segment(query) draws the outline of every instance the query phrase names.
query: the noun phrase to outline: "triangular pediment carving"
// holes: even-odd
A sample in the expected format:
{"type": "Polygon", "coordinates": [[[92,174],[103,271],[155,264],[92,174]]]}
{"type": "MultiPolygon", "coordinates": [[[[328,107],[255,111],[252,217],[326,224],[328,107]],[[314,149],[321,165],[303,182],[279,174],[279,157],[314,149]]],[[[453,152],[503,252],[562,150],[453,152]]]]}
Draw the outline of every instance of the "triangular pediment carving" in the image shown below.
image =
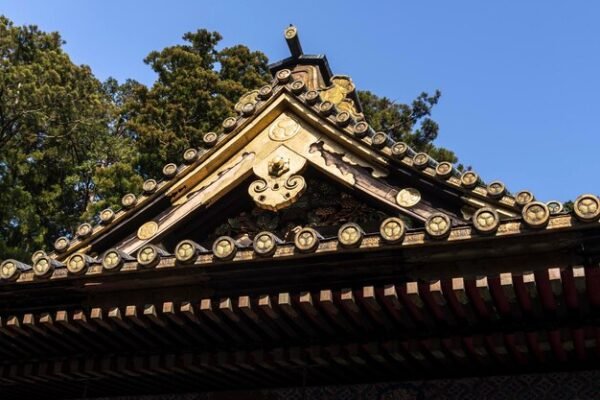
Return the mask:
{"type": "MultiPolygon", "coordinates": [[[[239,105],[241,120],[227,121],[223,126],[236,125],[231,133],[216,135],[219,139],[211,150],[195,154],[196,160],[175,168],[174,176],[153,193],[140,200],[117,223],[111,223],[102,228],[103,234],[79,244],[75,243],[67,251],[57,254],[57,258],[62,259],[75,252],[100,255],[110,248],[114,248],[125,254],[134,256],[139,248],[149,243],[160,243],[175,230],[186,224],[189,217],[202,218],[202,213],[209,214],[219,200],[243,184],[248,187],[243,188],[258,208],[275,212],[283,210],[297,202],[307,189],[308,183],[303,175],[307,168],[316,171],[321,179],[345,187],[347,191],[368,199],[382,213],[402,217],[415,226],[421,226],[434,214],[443,214],[449,226],[467,225],[470,215],[479,208],[491,205],[488,201],[466,194],[458,188],[449,191],[448,181],[436,182],[433,176],[422,175],[426,168],[415,169],[412,164],[393,156],[393,147],[375,145],[375,135],[356,133],[365,127],[364,119],[348,96],[353,90],[353,85],[348,77],[333,78],[333,83],[322,90],[323,97],[331,100],[323,100],[320,107],[311,106],[310,93],[294,93],[293,86],[282,85],[265,100],[260,100],[261,91],[243,97],[247,103],[239,105]],[[339,112],[336,117],[322,111],[322,105],[331,101],[351,108],[339,112]],[[347,114],[354,125],[339,124],[341,113],[344,120],[347,114]],[[242,116],[250,103],[255,114],[242,116]]],[[[500,205],[497,209],[506,217],[517,215],[513,207],[500,205]]]]}

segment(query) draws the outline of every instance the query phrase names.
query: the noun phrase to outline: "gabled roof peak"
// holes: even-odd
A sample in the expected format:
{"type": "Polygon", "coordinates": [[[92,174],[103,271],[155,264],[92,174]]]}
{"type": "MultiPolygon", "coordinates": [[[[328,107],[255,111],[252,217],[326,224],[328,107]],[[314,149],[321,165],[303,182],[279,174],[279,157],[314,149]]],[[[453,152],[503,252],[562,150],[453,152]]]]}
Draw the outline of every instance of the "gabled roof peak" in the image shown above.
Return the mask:
{"type": "Polygon", "coordinates": [[[302,48],[297,28],[293,25],[290,24],[284,31],[284,36],[291,54],[291,56],[282,60],[273,63],[269,65],[269,70],[274,77],[278,71],[285,69],[293,69],[298,66],[313,66],[317,67],[326,85],[330,85],[330,80],[333,75],[326,56],[324,55],[308,55],[304,54],[302,48]]]}

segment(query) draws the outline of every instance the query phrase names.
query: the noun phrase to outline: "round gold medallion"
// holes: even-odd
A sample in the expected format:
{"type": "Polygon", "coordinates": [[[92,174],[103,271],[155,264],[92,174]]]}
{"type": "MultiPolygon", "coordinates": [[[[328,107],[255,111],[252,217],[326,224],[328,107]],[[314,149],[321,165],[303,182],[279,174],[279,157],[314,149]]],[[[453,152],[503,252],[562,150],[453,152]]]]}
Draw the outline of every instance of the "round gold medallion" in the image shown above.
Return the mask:
{"type": "Polygon", "coordinates": [[[437,176],[443,179],[447,179],[452,175],[453,171],[453,165],[449,162],[443,161],[445,162],[440,162],[436,167],[435,171],[437,176]]]}
{"type": "Polygon", "coordinates": [[[33,268],[34,274],[39,277],[43,277],[49,275],[52,271],[54,267],[53,263],[49,257],[45,256],[46,257],[41,257],[34,263],[33,268]]]}
{"type": "Polygon", "coordinates": [[[354,135],[358,138],[362,138],[366,136],[370,128],[367,122],[363,121],[360,121],[354,125],[353,131],[354,135]]]}
{"type": "Polygon", "coordinates": [[[461,183],[463,187],[470,189],[474,188],[477,184],[479,179],[478,174],[473,171],[467,171],[462,174],[461,179],[461,183]]]}
{"type": "Polygon", "coordinates": [[[380,228],[380,234],[382,238],[386,243],[391,244],[399,243],[403,240],[406,230],[404,222],[399,218],[395,217],[391,217],[386,219],[381,223],[380,228]]]}
{"type": "Polygon", "coordinates": [[[515,197],[515,201],[518,206],[522,207],[529,203],[534,201],[535,199],[534,195],[529,191],[521,191],[517,193],[515,197]]]}
{"type": "Polygon", "coordinates": [[[408,208],[412,207],[419,203],[421,199],[421,194],[417,189],[413,188],[404,188],[398,192],[397,197],[396,195],[396,200],[399,205],[403,207],[408,208]]]}
{"type": "Polygon", "coordinates": [[[428,165],[430,158],[426,153],[420,152],[422,153],[417,153],[413,158],[413,164],[416,168],[420,169],[424,169],[428,165]]]}
{"type": "Polygon", "coordinates": [[[19,263],[17,260],[7,259],[0,264],[0,277],[4,280],[12,281],[17,279],[20,271],[17,266],[19,263]]]}
{"type": "Polygon", "coordinates": [[[222,126],[225,132],[229,132],[233,130],[236,127],[237,123],[237,119],[233,117],[228,117],[223,121],[222,126]]]}
{"type": "Polygon", "coordinates": [[[184,161],[186,164],[190,164],[194,162],[198,157],[199,154],[197,150],[193,148],[189,148],[184,152],[183,157],[184,161]]]}
{"type": "Polygon", "coordinates": [[[361,244],[364,234],[363,230],[358,224],[354,223],[347,223],[342,225],[338,231],[338,240],[341,245],[348,248],[353,247],[357,247],[361,244]]]}
{"type": "Polygon", "coordinates": [[[100,212],[100,219],[101,223],[106,225],[107,224],[111,222],[114,218],[115,214],[113,210],[109,208],[105,209],[100,212]]]}
{"type": "Polygon", "coordinates": [[[265,85],[261,87],[258,92],[258,97],[263,100],[265,100],[271,97],[273,93],[273,90],[271,86],[269,85],[265,85]]]}
{"type": "Polygon", "coordinates": [[[403,142],[397,142],[392,145],[391,150],[392,155],[395,159],[400,160],[404,158],[407,154],[409,148],[407,144],[403,142]]]}
{"type": "Polygon", "coordinates": [[[185,264],[194,262],[195,261],[200,250],[205,250],[198,245],[194,242],[190,240],[183,240],[176,245],[175,252],[176,259],[180,262],[185,264]]]}
{"type": "Polygon", "coordinates": [[[293,93],[297,95],[298,95],[305,91],[306,89],[306,85],[304,81],[300,80],[295,80],[290,84],[290,88],[293,93]]]}
{"type": "Polygon", "coordinates": [[[306,101],[309,105],[313,105],[317,103],[320,99],[320,95],[318,91],[313,90],[309,90],[304,96],[304,97],[306,101]]]}
{"type": "Polygon", "coordinates": [[[332,114],[335,108],[335,105],[330,101],[323,101],[319,106],[319,112],[324,116],[328,116],[332,114]]]}
{"type": "Polygon", "coordinates": [[[38,250],[34,252],[31,257],[32,262],[35,263],[38,259],[47,255],[45,251],[41,250],[38,250]]]}
{"type": "Polygon", "coordinates": [[[297,33],[297,29],[294,25],[287,27],[284,32],[284,35],[286,39],[291,39],[295,37],[297,33]]]}
{"type": "Polygon", "coordinates": [[[372,136],[371,141],[371,146],[377,149],[381,149],[385,147],[387,143],[388,137],[387,133],[381,132],[377,132],[372,136]]]}
{"type": "Polygon", "coordinates": [[[485,207],[477,210],[474,214],[472,218],[473,224],[475,228],[478,232],[486,234],[495,232],[499,225],[500,220],[497,212],[491,208],[485,207]]]}
{"type": "Polygon", "coordinates": [[[54,247],[57,252],[61,253],[65,251],[66,251],[69,246],[70,242],[68,238],[63,236],[64,237],[59,237],[54,243],[54,247]]]}
{"type": "Polygon", "coordinates": [[[91,224],[87,223],[83,223],[77,228],[77,232],[76,232],[78,237],[83,239],[89,237],[92,233],[93,229],[91,224]]]}
{"type": "Polygon", "coordinates": [[[249,102],[242,105],[241,110],[242,115],[245,117],[251,116],[255,112],[256,108],[255,109],[255,104],[251,102],[249,102]]]}
{"type": "Polygon", "coordinates": [[[351,120],[351,116],[349,112],[347,111],[342,111],[336,115],[336,122],[339,127],[345,127],[349,124],[351,120]]]}
{"type": "Polygon", "coordinates": [[[490,197],[495,198],[499,198],[503,197],[506,192],[506,188],[504,184],[500,181],[495,181],[488,184],[487,188],[487,192],[490,197]]]}
{"type": "Polygon", "coordinates": [[[81,254],[74,254],[67,259],[66,264],[67,269],[70,273],[77,274],[81,273],[87,268],[88,264],[85,256],[81,254]]]}
{"type": "Polygon", "coordinates": [[[102,260],[102,265],[104,269],[109,270],[114,270],[118,268],[122,265],[123,261],[122,257],[116,249],[110,249],[104,253],[102,260]]]}
{"type": "Polygon", "coordinates": [[[590,194],[586,194],[578,197],[574,203],[573,209],[577,218],[581,220],[586,222],[595,221],[600,218],[600,202],[597,196],[590,194]]]}
{"type": "Polygon", "coordinates": [[[306,227],[300,230],[297,234],[295,238],[294,243],[299,252],[312,252],[316,250],[319,244],[319,235],[316,230],[306,227]]]}
{"type": "Polygon", "coordinates": [[[300,124],[296,120],[292,118],[287,115],[282,115],[270,126],[269,131],[269,138],[275,141],[285,141],[293,137],[299,132],[300,128],[300,124]]]}
{"type": "Polygon", "coordinates": [[[151,194],[155,192],[158,186],[158,184],[156,180],[152,179],[147,179],[149,180],[144,181],[143,186],[143,190],[145,194],[151,194]]]}
{"type": "Polygon", "coordinates": [[[136,205],[137,201],[137,200],[136,196],[132,193],[128,193],[122,197],[121,202],[122,206],[126,209],[128,209],[132,208],[136,205]]]}
{"type": "Polygon", "coordinates": [[[563,205],[561,202],[554,200],[550,201],[549,200],[546,204],[552,216],[553,215],[558,214],[562,212],[563,210],[563,205]]]}
{"type": "Polygon", "coordinates": [[[451,227],[451,222],[449,217],[445,214],[439,213],[435,213],[428,218],[425,223],[426,232],[433,238],[438,239],[444,238],[449,235],[451,227]]]}
{"type": "Polygon", "coordinates": [[[215,240],[212,249],[215,258],[225,261],[232,260],[235,256],[237,252],[237,246],[233,238],[226,236],[221,236],[215,240]]]}
{"type": "Polygon", "coordinates": [[[137,235],[137,237],[141,240],[147,240],[151,238],[158,232],[159,226],[157,222],[153,221],[148,221],[138,228],[137,235]]]}
{"type": "Polygon", "coordinates": [[[264,231],[257,234],[254,238],[253,243],[253,247],[256,254],[260,256],[266,257],[271,256],[275,253],[277,246],[277,239],[273,233],[264,231]]]}
{"type": "Polygon", "coordinates": [[[525,205],[522,210],[522,215],[523,219],[528,226],[534,228],[540,228],[546,226],[549,220],[550,214],[548,208],[544,203],[533,201],[525,205]]]}
{"type": "Polygon", "coordinates": [[[289,82],[291,78],[291,71],[288,69],[284,69],[279,71],[276,73],[276,78],[280,84],[284,84],[289,82]]]}
{"type": "Polygon", "coordinates": [[[217,133],[213,132],[207,132],[203,137],[203,141],[207,148],[208,147],[212,147],[217,143],[218,137],[217,133]]]}
{"type": "Polygon", "coordinates": [[[151,267],[157,264],[160,260],[160,253],[158,249],[153,245],[146,245],[140,249],[137,254],[137,262],[142,266],[147,267],[151,267]]]}

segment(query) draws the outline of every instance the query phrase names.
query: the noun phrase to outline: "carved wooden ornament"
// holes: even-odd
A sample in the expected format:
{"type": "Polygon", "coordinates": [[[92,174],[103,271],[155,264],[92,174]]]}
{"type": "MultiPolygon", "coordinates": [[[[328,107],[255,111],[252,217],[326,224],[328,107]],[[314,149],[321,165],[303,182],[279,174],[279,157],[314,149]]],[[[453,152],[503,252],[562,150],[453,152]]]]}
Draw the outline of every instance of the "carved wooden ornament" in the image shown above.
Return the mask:
{"type": "Polygon", "coordinates": [[[294,203],[306,189],[306,183],[303,177],[297,174],[303,170],[306,164],[306,159],[282,145],[268,156],[253,167],[253,171],[259,179],[251,183],[248,190],[250,195],[259,207],[265,209],[275,211],[282,209],[294,203]]]}

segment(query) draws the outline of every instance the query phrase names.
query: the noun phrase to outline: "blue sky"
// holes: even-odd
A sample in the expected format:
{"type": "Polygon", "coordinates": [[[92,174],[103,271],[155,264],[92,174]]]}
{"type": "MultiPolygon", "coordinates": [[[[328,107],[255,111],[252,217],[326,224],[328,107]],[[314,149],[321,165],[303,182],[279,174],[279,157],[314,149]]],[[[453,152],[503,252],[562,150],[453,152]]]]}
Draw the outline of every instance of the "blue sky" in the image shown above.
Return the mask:
{"type": "Polygon", "coordinates": [[[463,164],[470,165],[487,181],[501,179],[512,192],[528,188],[541,200],[569,200],[583,193],[600,193],[600,137],[597,117],[600,112],[600,2],[588,1],[392,1],[130,1],[0,0],[0,11],[18,24],[36,24],[46,31],[59,31],[67,43],[65,47],[75,63],[90,65],[98,78],[136,79],[147,84],[153,83],[154,74],[142,61],[148,52],[181,42],[181,34],[201,27],[221,32],[224,46],[241,43],[266,53],[272,62],[289,55],[281,32],[290,22],[298,26],[305,53],[326,53],[334,73],[351,75],[359,89],[367,89],[400,102],[409,102],[421,91],[442,90],[442,98],[433,115],[441,127],[437,144],[454,149],[463,164]]]}

